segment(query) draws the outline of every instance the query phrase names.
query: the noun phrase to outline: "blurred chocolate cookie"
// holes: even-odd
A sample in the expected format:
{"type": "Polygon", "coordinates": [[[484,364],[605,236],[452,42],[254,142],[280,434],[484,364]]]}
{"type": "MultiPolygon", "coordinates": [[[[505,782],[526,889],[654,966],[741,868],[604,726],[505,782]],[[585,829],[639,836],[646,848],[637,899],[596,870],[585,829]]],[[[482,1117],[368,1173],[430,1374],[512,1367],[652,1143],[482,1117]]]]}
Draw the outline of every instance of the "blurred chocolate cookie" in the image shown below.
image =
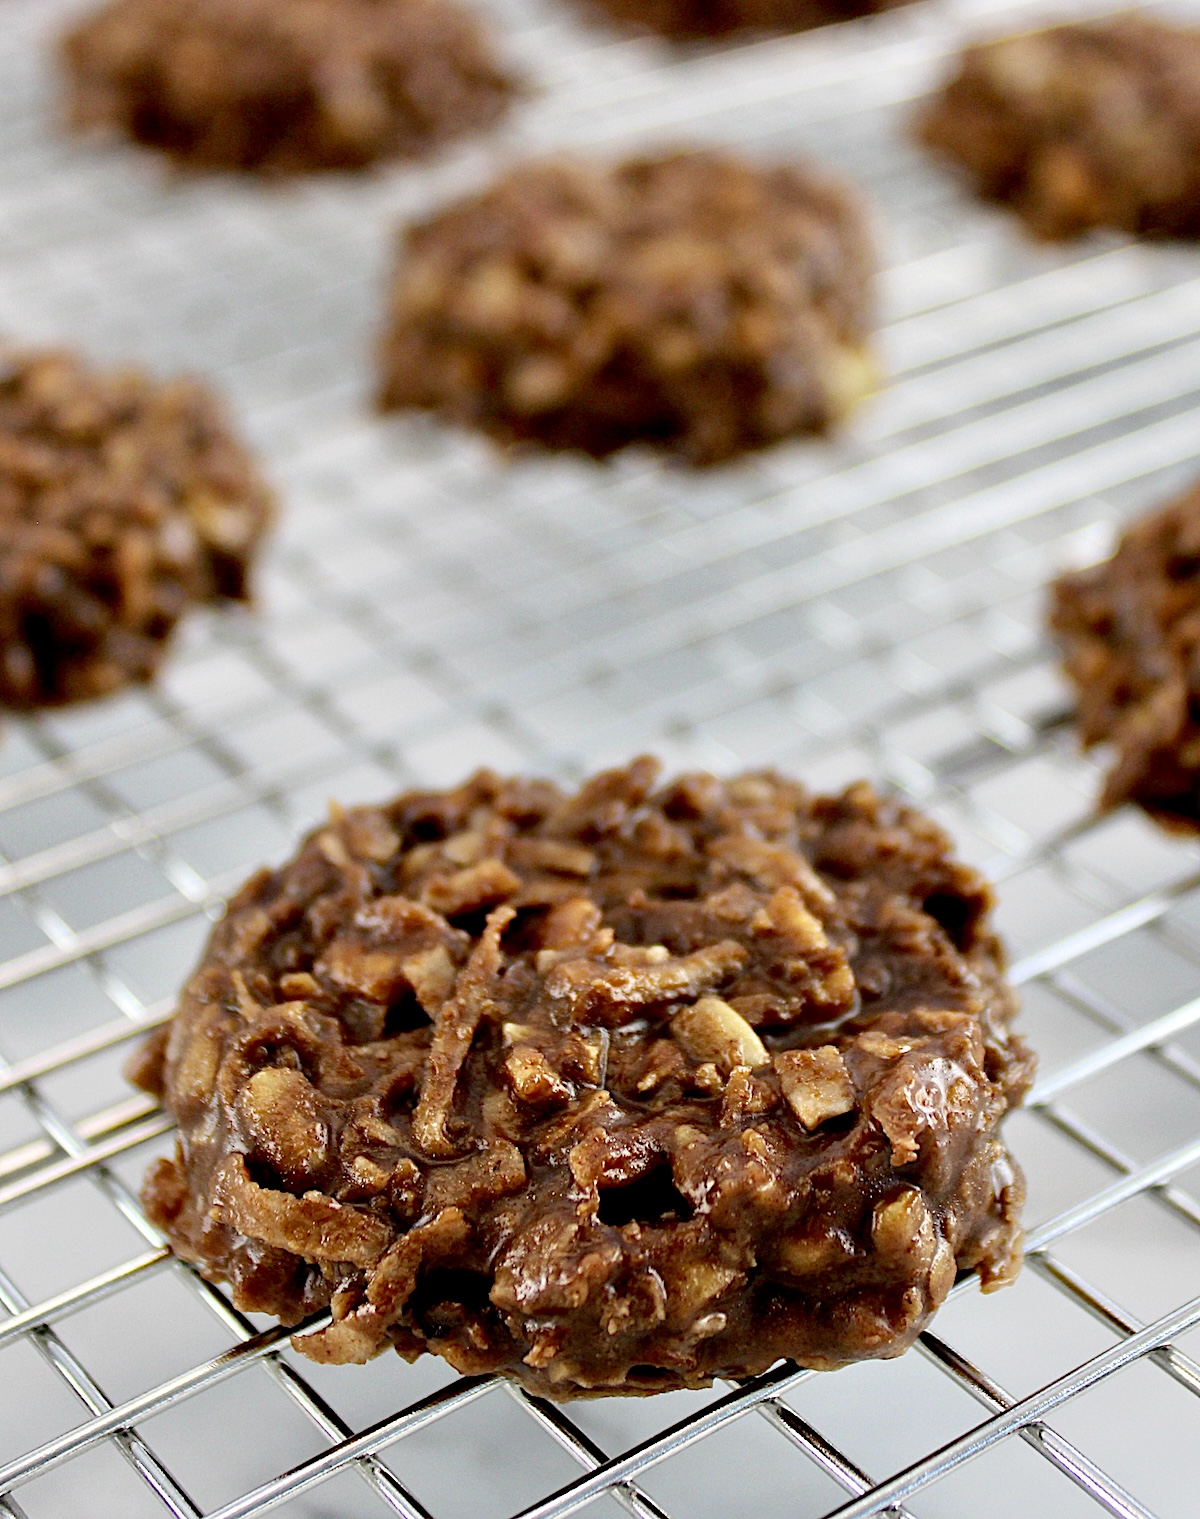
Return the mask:
{"type": "Polygon", "coordinates": [[[224,598],[246,600],[251,561],[272,515],[272,496],[210,391],[193,380],[157,382],[137,370],[97,371],[69,352],[0,352],[0,703],[16,709],[59,704],[102,695],[155,674],[171,632],[190,604],[224,598]]]}
{"type": "Polygon", "coordinates": [[[954,74],[918,116],[917,132],[924,144],[959,166],[978,195],[1010,206],[1036,236],[1067,238],[1099,226],[1139,235],[1200,236],[1200,29],[1173,25],[1150,16],[1130,14],[1015,35],[967,47],[954,74]]]}
{"type": "Polygon", "coordinates": [[[451,138],[489,126],[503,113],[514,91],[513,80],[498,62],[482,24],[455,0],[112,0],[68,31],[62,44],[72,123],[80,130],[118,130],[190,167],[283,173],[359,168],[381,158],[422,155],[451,138]]]}
{"type": "Polygon", "coordinates": [[[528,165],[407,231],[394,280],[381,355],[384,408],[422,408],[477,427],[506,442],[528,441],[602,457],[637,441],[663,448],[698,464],[710,464],[801,434],[827,432],[871,389],[875,373],[871,355],[873,250],[863,210],[851,188],[806,166],[759,167],[727,153],[700,151],[637,159],[608,167],[565,159],[528,165]]]}
{"type": "Polygon", "coordinates": [[[1053,587],[1050,622],[1063,647],[1066,672],[1077,692],[1077,724],[1084,745],[1111,744],[1115,757],[1100,800],[1105,810],[1133,800],[1165,824],[1189,830],[1200,829],[1200,486],[1132,525],[1123,535],[1113,556],[1099,565],[1063,576],[1053,587]]]}

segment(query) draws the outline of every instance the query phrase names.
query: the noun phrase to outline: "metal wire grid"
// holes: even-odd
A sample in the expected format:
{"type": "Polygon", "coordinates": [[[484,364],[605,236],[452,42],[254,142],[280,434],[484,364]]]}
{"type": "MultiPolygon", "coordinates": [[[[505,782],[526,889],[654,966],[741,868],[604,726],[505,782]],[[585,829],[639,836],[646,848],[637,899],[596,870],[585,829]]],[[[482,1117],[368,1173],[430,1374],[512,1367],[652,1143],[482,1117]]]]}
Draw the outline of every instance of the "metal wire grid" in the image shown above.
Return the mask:
{"type": "Polygon", "coordinates": [[[65,8],[7,0],[0,115],[0,320],[10,330],[215,373],[234,394],[284,488],[289,508],[257,618],[196,620],[160,690],[6,730],[0,773],[0,1305],[0,1511],[13,1515],[346,1513],[567,1515],[595,1499],[645,1519],[720,1514],[1194,1514],[1200,1260],[1200,854],[1131,816],[1092,820],[1095,770],[1075,755],[1040,630],[1039,587],[1056,567],[1101,552],[1116,521],[1180,482],[1194,453],[1200,278],[1193,254],[1099,242],[1062,255],[1022,247],[1000,220],[969,208],[898,141],[896,120],[979,8],[911,13],[768,45],[681,57],[515,3],[501,14],[512,41],[549,87],[505,136],[421,172],[269,196],[224,185],[165,188],[141,159],[63,146],[46,126],[37,50],[65,8]],[[873,772],[939,814],[996,881],[1045,1075],[1011,1133],[1031,1177],[1030,1269],[1017,1289],[982,1306],[962,1283],[917,1357],[822,1378],[786,1366],[727,1391],[560,1410],[505,1385],[397,1363],[333,1373],[297,1362],[279,1330],[251,1321],[169,1256],[135,1200],[143,1163],[169,1140],[166,1120],[119,1082],[118,1057],[163,1016],[221,896],[260,858],[281,855],[330,794],[349,799],[459,775],[476,761],[571,774],[647,746],[674,764],[783,764],[822,784],[873,772]],[[387,226],[517,154],[558,145],[616,145],[685,135],[816,154],[866,183],[883,211],[890,388],[852,436],[836,446],[800,445],[711,476],[686,477],[640,457],[605,470],[558,459],[503,466],[470,440],[365,419],[358,395],[387,226]]]}

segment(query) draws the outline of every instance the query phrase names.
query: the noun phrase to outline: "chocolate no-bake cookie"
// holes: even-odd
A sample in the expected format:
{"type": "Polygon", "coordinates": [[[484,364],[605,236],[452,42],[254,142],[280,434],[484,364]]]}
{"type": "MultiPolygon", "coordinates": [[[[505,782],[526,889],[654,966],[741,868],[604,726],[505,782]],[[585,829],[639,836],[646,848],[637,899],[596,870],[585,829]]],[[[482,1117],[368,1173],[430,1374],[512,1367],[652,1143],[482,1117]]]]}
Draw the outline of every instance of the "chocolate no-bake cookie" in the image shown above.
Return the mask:
{"type": "Polygon", "coordinates": [[[608,167],[563,159],[528,165],[407,232],[391,295],[389,325],[383,342],[381,404],[386,408],[424,408],[483,429],[504,442],[530,441],[602,457],[636,441],[662,446],[704,465],[798,434],[827,431],[871,388],[872,248],[862,209],[849,188],[807,167],[760,167],[715,150],[639,159],[608,167]]]}
{"type": "Polygon", "coordinates": [[[1166,824],[1200,830],[1200,486],[1155,512],[1134,523],[1124,534],[1112,558],[1096,566],[1061,577],[1053,587],[1050,622],[1063,647],[1065,671],[1076,690],[1078,726],[1083,745],[1112,744],[1116,757],[1102,791],[1101,805],[1105,810],[1133,800],[1166,824]]]}
{"type": "Polygon", "coordinates": [[[959,164],[980,196],[1010,205],[1036,235],[1049,238],[1069,237],[1098,226],[1134,233],[1194,237],[1200,234],[1200,29],[1177,26],[1149,16],[1132,14],[1054,27],[985,42],[966,48],[954,75],[920,115],[917,130],[923,143],[959,164]]]}
{"type": "Polygon", "coordinates": [[[0,704],[20,709],[96,697],[153,675],[179,617],[195,602],[247,598],[250,563],[273,512],[272,496],[208,388],[192,380],[157,382],[137,370],[97,371],[69,352],[0,350],[0,704]]]}
{"type": "Polygon", "coordinates": [[[515,83],[496,59],[481,23],[454,0],[113,0],[72,28],[62,41],[71,121],[78,128],[120,130],[194,168],[251,170],[282,174],[327,169],[354,169],[385,157],[421,155],[449,139],[489,126],[504,112],[515,83]]]}
{"type": "Polygon", "coordinates": [[[1015,1007],[989,920],[990,890],[931,821],[863,785],[823,798],[775,775],[686,776],[657,788],[658,765],[644,758],[565,794],[553,785],[480,774],[453,792],[406,793],[385,806],[335,813],[285,866],[256,874],[230,903],[168,1029],[144,1051],[135,1077],[162,1098],[179,1123],[178,1151],[149,1172],[144,1200],[181,1255],[232,1287],[237,1304],[294,1323],[329,1306],[333,1321],[294,1343],[318,1362],[362,1362],[390,1345],[409,1358],[433,1350],[464,1372],[502,1371],[551,1396],[646,1393],[761,1371],[782,1356],[816,1368],[902,1352],[965,1269],[996,1287],[1017,1271],[1022,1180],[999,1135],[1000,1118],[1026,1091],[1032,1056],[1006,1026],[1015,1007]]]}
{"type": "Polygon", "coordinates": [[[743,32],[768,34],[797,32],[877,13],[908,4],[911,0],[587,0],[589,7],[601,9],[621,23],[678,40],[721,37],[743,32]]]}

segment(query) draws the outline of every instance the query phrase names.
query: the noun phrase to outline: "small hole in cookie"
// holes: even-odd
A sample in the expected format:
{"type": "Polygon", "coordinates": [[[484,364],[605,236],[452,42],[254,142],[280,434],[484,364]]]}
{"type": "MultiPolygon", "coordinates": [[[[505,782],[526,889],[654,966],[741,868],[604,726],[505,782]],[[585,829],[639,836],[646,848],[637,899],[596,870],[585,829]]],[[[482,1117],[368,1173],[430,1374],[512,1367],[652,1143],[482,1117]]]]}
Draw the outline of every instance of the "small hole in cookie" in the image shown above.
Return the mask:
{"type": "Polygon", "coordinates": [[[405,843],[406,848],[421,843],[439,842],[447,836],[446,820],[438,813],[422,813],[408,820],[405,843]]]}
{"type": "Polygon", "coordinates": [[[429,1025],[430,1019],[412,989],[407,989],[387,1010],[383,1028],[383,1037],[388,1038],[429,1025]]]}
{"type": "Polygon", "coordinates": [[[491,1278],[480,1273],[461,1268],[437,1268],[423,1278],[411,1300],[410,1312],[428,1335],[449,1336],[459,1332],[466,1323],[481,1323],[494,1316],[489,1299],[491,1278]]]}
{"type": "Polygon", "coordinates": [[[957,949],[962,950],[966,948],[971,929],[978,915],[977,905],[970,899],[950,893],[935,892],[925,899],[923,906],[925,912],[938,922],[957,949]]]}
{"type": "Polygon", "coordinates": [[[646,1364],[638,1364],[629,1368],[625,1378],[627,1383],[636,1383],[652,1387],[670,1380],[670,1374],[661,1368],[646,1364]]]}
{"type": "Polygon", "coordinates": [[[656,1224],[684,1221],[692,1216],[692,1206],[674,1185],[669,1164],[665,1162],[636,1180],[625,1185],[603,1189],[600,1193],[599,1216],[601,1222],[617,1228],[629,1223],[656,1224]]]}
{"type": "MultiPolygon", "coordinates": [[[[488,915],[492,911],[492,906],[475,906],[445,913],[447,921],[460,931],[466,933],[473,939],[478,939],[483,933],[486,927],[488,915]]],[[[508,934],[503,934],[502,941],[507,948],[508,934]]]]}

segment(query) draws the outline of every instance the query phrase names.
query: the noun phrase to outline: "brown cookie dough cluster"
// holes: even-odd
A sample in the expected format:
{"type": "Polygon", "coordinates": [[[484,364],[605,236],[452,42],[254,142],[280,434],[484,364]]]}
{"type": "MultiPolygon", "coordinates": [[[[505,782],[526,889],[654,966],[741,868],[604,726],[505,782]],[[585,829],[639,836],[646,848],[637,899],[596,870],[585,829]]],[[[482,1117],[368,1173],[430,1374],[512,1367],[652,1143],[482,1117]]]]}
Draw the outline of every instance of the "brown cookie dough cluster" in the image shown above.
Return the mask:
{"type": "Polygon", "coordinates": [[[389,324],[382,347],[382,406],[425,409],[482,429],[505,443],[528,441],[602,457],[636,441],[664,447],[700,465],[717,462],[795,435],[829,430],[871,387],[872,251],[863,213],[849,189],[804,167],[760,168],[729,154],[701,150],[629,161],[610,168],[565,159],[528,165],[409,231],[392,289],[389,324]]]}
{"type": "Polygon", "coordinates": [[[590,5],[601,10],[625,25],[679,40],[720,37],[741,32],[770,34],[797,32],[896,8],[911,0],[644,0],[589,0],[590,5]]]}
{"type": "Polygon", "coordinates": [[[513,82],[497,61],[480,23],[454,0],[113,0],[69,31],[63,43],[71,119],[76,128],[118,130],[192,167],[282,173],[359,168],[381,158],[419,155],[454,137],[489,126],[502,114],[513,93],[513,82]]]}
{"type": "Polygon", "coordinates": [[[1111,559],[1100,565],[1062,577],[1053,588],[1050,621],[1063,647],[1065,670],[1077,693],[1079,733],[1085,746],[1112,744],[1117,758],[1106,779],[1100,805],[1108,810],[1132,799],[1165,824],[1191,830],[1200,828],[1200,491],[1198,487],[1127,529],[1111,559]]]}
{"type": "Polygon", "coordinates": [[[1036,236],[1066,238],[1100,226],[1135,234],[1200,235],[1200,29],[1175,26],[1149,16],[1123,15],[1109,19],[1065,25],[977,44],[965,50],[955,74],[922,113],[916,127],[923,143],[958,164],[981,197],[1010,205],[1036,236]]]}
{"type": "Polygon", "coordinates": [[[1016,1273],[1022,1180],[999,1135],[1000,1118],[1027,1089],[1032,1057],[1006,1026],[1015,1007],[988,918],[991,894],[931,821],[861,785],[825,798],[769,773],[723,781],[698,773],[658,786],[658,765],[643,758],[566,794],[550,784],[480,774],[453,792],[405,793],[386,806],[335,813],[287,865],[255,875],[231,902],[167,1032],[144,1052],[137,1079],[161,1096],[180,1125],[177,1153],[151,1170],[144,1193],[150,1215],[209,1278],[230,1282],[237,1305],[293,1323],[329,1307],[333,1320],[295,1343],[318,1362],[362,1362],[391,1345],[408,1359],[431,1350],[465,1373],[501,1371],[552,1397],[651,1392],[759,1372],[782,1356],[816,1368],[902,1352],[965,1269],[995,1287],[1016,1273]]]}
{"type": "Polygon", "coordinates": [[[0,352],[0,703],[16,709],[59,704],[103,695],[154,674],[175,624],[191,604],[224,598],[247,599],[250,562],[272,515],[272,496],[208,390],[194,381],[157,382],[137,371],[97,372],[68,352],[0,352]]]}

